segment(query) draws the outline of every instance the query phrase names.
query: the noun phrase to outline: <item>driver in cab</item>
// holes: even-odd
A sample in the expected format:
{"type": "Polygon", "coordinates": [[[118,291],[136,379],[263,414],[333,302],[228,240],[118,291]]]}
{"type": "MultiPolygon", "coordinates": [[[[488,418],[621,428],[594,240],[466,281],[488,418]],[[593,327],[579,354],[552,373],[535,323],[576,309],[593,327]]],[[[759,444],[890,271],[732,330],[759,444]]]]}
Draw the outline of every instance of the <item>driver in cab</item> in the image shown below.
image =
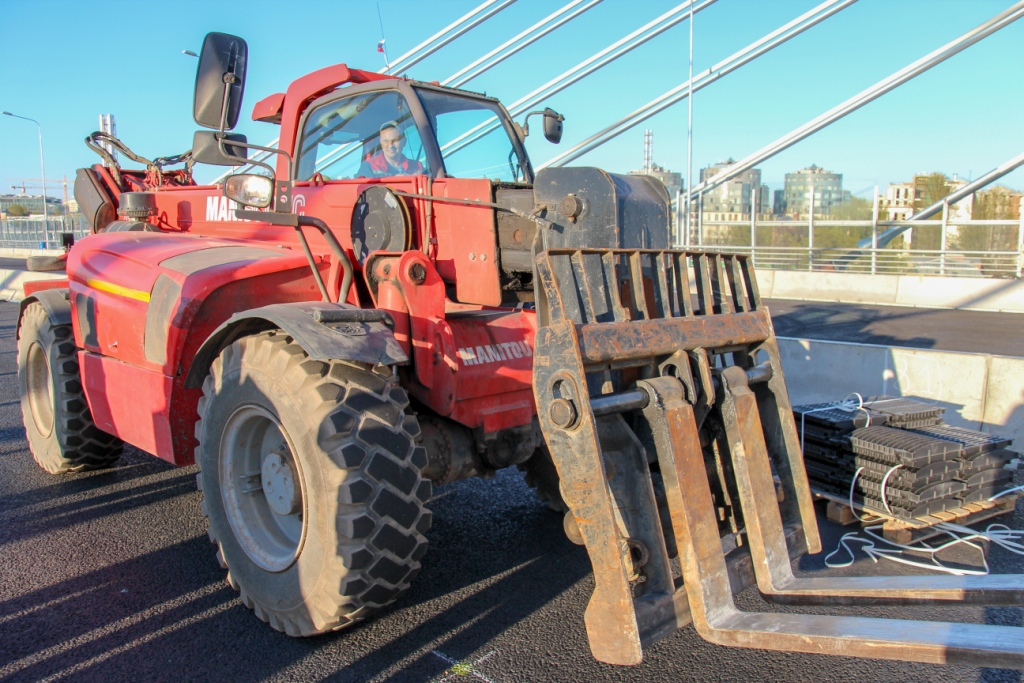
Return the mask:
{"type": "Polygon", "coordinates": [[[404,134],[399,128],[395,121],[387,121],[380,127],[379,142],[381,151],[365,159],[360,166],[359,175],[363,177],[383,177],[413,175],[424,173],[423,165],[419,162],[406,157],[403,152],[406,141],[404,134]]]}

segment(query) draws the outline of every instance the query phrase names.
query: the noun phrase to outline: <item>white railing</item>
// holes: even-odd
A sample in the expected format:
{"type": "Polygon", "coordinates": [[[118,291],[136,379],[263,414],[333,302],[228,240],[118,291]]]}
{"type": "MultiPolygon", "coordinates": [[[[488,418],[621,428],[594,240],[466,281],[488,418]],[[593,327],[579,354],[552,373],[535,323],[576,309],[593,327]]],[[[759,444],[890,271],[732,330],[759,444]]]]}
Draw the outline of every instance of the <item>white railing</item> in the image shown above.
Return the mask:
{"type": "Polygon", "coordinates": [[[860,221],[816,220],[701,221],[683,246],[751,254],[757,268],[820,271],[840,271],[875,274],[921,274],[964,277],[1021,278],[1024,267],[1024,222],[1016,220],[974,220],[964,221],[930,220],[909,222],[861,220],[860,221]],[[880,237],[893,228],[908,228],[886,244],[880,237]]]}
{"type": "MultiPolygon", "coordinates": [[[[756,266],[763,269],[826,271],[878,274],[921,274],[963,277],[1022,277],[1024,266],[1024,222],[1014,220],[934,221],[899,222],[845,221],[817,219],[812,221],[705,221],[697,225],[685,246],[751,254],[756,266]],[[907,231],[886,245],[879,245],[879,236],[896,227],[908,227],[907,231]]],[[[90,233],[83,216],[73,215],[44,221],[35,219],[10,219],[0,222],[0,247],[27,249],[61,249],[63,233],[72,233],[77,241],[90,233]]]]}
{"type": "Polygon", "coordinates": [[[52,217],[47,220],[23,218],[10,218],[0,222],[0,248],[37,249],[62,249],[64,232],[73,234],[76,240],[84,237],[89,234],[89,227],[83,216],[75,214],[70,216],[52,217]]]}

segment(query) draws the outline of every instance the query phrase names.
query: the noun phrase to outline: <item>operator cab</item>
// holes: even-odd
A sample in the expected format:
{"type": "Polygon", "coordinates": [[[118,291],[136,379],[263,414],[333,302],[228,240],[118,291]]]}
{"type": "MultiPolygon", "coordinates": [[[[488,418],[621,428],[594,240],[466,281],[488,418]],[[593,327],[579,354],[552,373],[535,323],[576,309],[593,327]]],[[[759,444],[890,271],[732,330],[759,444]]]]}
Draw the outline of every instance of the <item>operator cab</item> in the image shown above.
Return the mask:
{"type": "Polygon", "coordinates": [[[531,183],[534,177],[518,129],[498,100],[427,84],[393,80],[385,90],[378,83],[354,86],[330,93],[311,105],[301,119],[294,181],[311,180],[318,172],[326,179],[350,179],[375,176],[424,174],[433,177],[484,178],[503,183],[531,183]],[[388,129],[397,130],[402,142],[399,166],[384,165],[380,140],[388,129]]]}

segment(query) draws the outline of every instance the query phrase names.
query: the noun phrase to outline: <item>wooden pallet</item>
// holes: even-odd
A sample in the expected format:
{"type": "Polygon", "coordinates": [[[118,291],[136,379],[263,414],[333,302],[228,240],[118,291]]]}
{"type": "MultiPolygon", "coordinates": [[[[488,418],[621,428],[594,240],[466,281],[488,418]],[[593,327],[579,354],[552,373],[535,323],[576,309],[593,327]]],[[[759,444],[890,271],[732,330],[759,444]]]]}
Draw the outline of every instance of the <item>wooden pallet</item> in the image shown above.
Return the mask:
{"type": "MultiPolygon", "coordinates": [[[[967,504],[962,507],[935,513],[917,518],[911,521],[898,519],[854,503],[855,508],[872,523],[882,523],[883,538],[893,542],[905,545],[929,539],[943,532],[933,529],[938,523],[947,522],[962,525],[970,525],[1012,511],[1020,494],[1009,494],[993,501],[986,500],[967,504]]],[[[843,525],[848,525],[860,521],[851,509],[849,499],[815,490],[813,492],[816,498],[828,500],[827,517],[832,522],[843,525]]]]}

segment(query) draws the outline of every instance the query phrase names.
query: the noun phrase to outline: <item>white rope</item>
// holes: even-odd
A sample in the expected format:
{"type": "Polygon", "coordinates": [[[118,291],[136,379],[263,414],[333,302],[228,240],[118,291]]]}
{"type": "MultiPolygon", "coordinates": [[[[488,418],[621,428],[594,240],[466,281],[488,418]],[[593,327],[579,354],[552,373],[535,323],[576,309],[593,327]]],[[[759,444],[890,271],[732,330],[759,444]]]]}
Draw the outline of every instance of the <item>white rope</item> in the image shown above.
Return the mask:
{"type": "Polygon", "coordinates": [[[856,471],[851,481],[849,492],[849,506],[852,513],[857,520],[864,522],[871,522],[872,520],[868,518],[861,517],[854,505],[854,500],[853,496],[857,479],[861,473],[865,468],[860,466],[856,471]]]}
{"type": "Polygon", "coordinates": [[[1016,492],[1020,491],[1024,491],[1024,486],[1018,486],[1006,490],[999,493],[988,499],[991,501],[993,501],[1005,495],[1016,492]]]}
{"type": "MultiPolygon", "coordinates": [[[[856,559],[853,543],[858,543],[861,551],[876,564],[879,557],[905,565],[962,576],[986,576],[990,571],[984,548],[973,541],[980,540],[996,544],[1013,554],[1024,555],[1024,531],[1011,529],[1003,524],[992,524],[983,531],[978,531],[956,523],[942,522],[931,527],[951,537],[950,541],[933,547],[922,542],[916,545],[903,545],[885,538],[877,532],[883,529],[884,524],[873,524],[862,529],[867,538],[856,532],[845,533],[839,541],[836,549],[825,557],[825,565],[830,568],[850,567],[856,559]],[[945,565],[936,557],[940,552],[959,544],[965,544],[979,552],[983,569],[967,569],[945,565]],[[906,552],[927,554],[931,562],[914,561],[901,556],[906,552]],[[834,557],[844,551],[849,558],[845,561],[832,561],[834,557]],[[892,548],[879,547],[876,542],[884,543],[892,548]]],[[[854,485],[863,468],[859,468],[855,474],[851,485],[849,499],[851,511],[860,521],[867,521],[858,514],[853,504],[854,485]]],[[[1011,493],[1024,490],[1024,486],[1017,486],[994,495],[988,500],[993,500],[1011,493]]],[[[889,508],[885,501],[885,485],[888,478],[899,466],[888,470],[882,485],[883,502],[888,512],[889,508]]]]}
{"type": "Polygon", "coordinates": [[[902,467],[902,465],[898,464],[888,470],[883,478],[881,485],[881,498],[885,511],[892,516],[892,512],[888,503],[886,495],[887,482],[890,476],[898,469],[902,467]]]}

